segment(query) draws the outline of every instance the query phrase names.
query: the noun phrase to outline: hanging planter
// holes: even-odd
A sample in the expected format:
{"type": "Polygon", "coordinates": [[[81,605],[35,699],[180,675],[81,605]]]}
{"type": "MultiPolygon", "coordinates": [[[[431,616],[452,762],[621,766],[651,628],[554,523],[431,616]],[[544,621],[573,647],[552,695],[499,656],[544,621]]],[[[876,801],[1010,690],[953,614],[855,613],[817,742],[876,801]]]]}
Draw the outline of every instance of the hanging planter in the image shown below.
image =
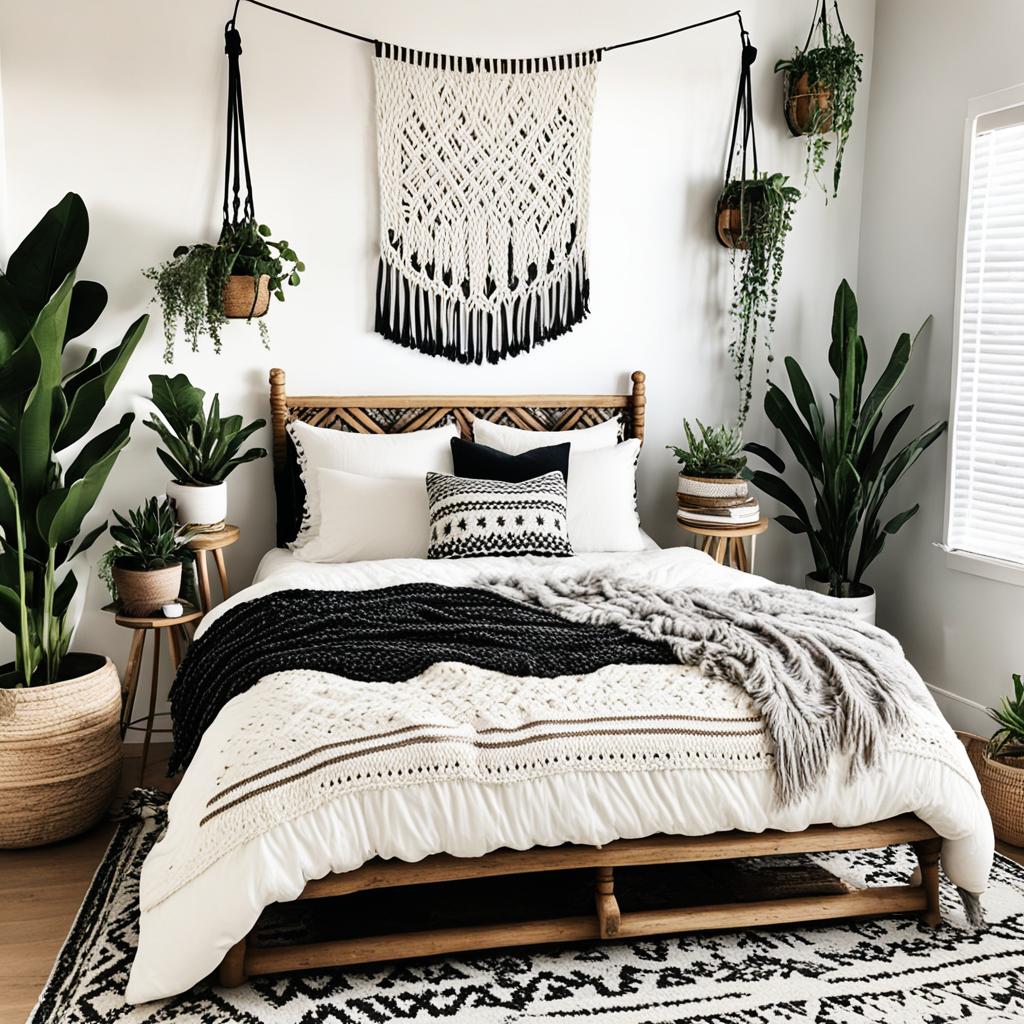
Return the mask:
{"type": "Polygon", "coordinates": [[[750,81],[750,68],[758,53],[744,30],[741,72],[725,181],[717,202],[715,214],[715,233],[720,244],[730,249],[733,271],[733,297],[732,302],[733,336],[728,349],[741,395],[736,425],[742,429],[753,397],[753,379],[759,339],[764,339],[769,367],[772,361],[770,338],[774,326],[786,239],[791,228],[793,211],[801,193],[780,173],[760,173],[758,167],[750,81]],[[739,176],[733,176],[733,164],[739,153],[739,176]],[[748,175],[748,162],[753,173],[748,175]]]}
{"type": "MultiPolygon", "coordinates": [[[[787,124],[792,135],[807,137],[806,180],[812,172],[820,184],[819,172],[824,168],[834,133],[836,143],[833,173],[832,196],[838,195],[843,156],[852,126],[856,93],[861,77],[862,56],[845,30],[839,12],[838,3],[833,3],[836,25],[831,24],[826,0],[818,0],[804,49],[797,49],[792,58],[779,60],[774,71],[784,73],[785,88],[784,109],[787,124]]],[[[827,196],[827,186],[821,185],[827,196]]]]}
{"type": "MultiPolygon", "coordinates": [[[[239,66],[240,38],[232,20],[225,29],[225,50],[229,61],[227,131],[222,228],[217,242],[178,246],[169,260],[143,271],[144,276],[153,281],[164,319],[165,362],[172,363],[178,328],[193,351],[198,351],[200,337],[209,336],[217,353],[222,349],[221,331],[230,319],[258,320],[266,315],[272,296],[284,302],[284,285],[297,286],[306,267],[286,240],[272,241],[270,227],[256,220],[246,141],[239,66]],[[243,201],[241,194],[243,173],[245,193],[243,201]]],[[[263,345],[269,346],[269,331],[261,319],[258,326],[263,345]]]]}

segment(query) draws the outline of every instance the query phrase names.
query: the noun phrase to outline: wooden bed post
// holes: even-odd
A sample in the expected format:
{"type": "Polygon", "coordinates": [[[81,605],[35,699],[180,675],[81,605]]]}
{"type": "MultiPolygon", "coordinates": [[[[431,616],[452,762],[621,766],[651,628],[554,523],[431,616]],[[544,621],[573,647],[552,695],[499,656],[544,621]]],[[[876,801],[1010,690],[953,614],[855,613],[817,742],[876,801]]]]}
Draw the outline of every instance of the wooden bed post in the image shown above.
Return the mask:
{"type": "Polygon", "coordinates": [[[595,899],[600,937],[604,939],[617,936],[620,930],[621,920],[620,909],[614,894],[614,868],[601,866],[595,869],[595,899]]]}
{"type": "Polygon", "coordinates": [[[274,368],[270,370],[269,380],[270,384],[270,401],[273,441],[272,450],[274,469],[278,472],[282,471],[285,465],[286,455],[286,432],[287,408],[285,380],[285,373],[283,369],[274,368]]]}
{"type": "Polygon", "coordinates": [[[637,370],[632,373],[631,412],[632,436],[643,442],[644,438],[645,426],[646,388],[645,382],[646,378],[645,372],[637,370]]]}
{"type": "Polygon", "coordinates": [[[218,969],[218,983],[223,987],[230,988],[237,987],[245,983],[248,979],[245,967],[245,957],[247,941],[244,937],[228,951],[218,969]]]}
{"type": "Polygon", "coordinates": [[[942,920],[939,899],[939,859],[942,842],[941,838],[930,838],[914,842],[913,847],[919,863],[921,876],[921,885],[925,891],[927,902],[926,908],[920,914],[921,920],[930,927],[938,927],[942,920]]]}

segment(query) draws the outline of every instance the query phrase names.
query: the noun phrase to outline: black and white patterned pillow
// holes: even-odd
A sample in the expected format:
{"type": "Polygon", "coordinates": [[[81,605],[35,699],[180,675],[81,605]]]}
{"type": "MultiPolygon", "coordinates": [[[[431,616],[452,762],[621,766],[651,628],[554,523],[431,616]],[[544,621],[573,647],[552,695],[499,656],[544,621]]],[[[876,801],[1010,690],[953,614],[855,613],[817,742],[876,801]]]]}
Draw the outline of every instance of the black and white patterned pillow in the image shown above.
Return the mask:
{"type": "Polygon", "coordinates": [[[552,472],[518,483],[460,477],[431,472],[426,477],[430,522],[429,558],[460,558],[496,555],[533,555],[557,557],[571,556],[573,552],[568,536],[566,483],[561,472],[552,472]]]}

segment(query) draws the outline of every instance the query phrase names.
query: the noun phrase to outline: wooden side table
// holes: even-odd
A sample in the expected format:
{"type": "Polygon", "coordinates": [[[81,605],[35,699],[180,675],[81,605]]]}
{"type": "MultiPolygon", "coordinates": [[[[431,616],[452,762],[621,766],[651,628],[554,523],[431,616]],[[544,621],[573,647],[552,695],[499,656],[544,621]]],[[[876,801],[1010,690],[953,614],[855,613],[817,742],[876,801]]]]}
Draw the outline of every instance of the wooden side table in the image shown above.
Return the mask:
{"type": "Polygon", "coordinates": [[[116,625],[133,630],[122,690],[121,735],[123,739],[129,729],[142,728],[136,724],[145,721],[145,734],[140,773],[140,785],[144,777],[152,735],[171,733],[170,729],[154,729],[156,696],[158,691],[161,642],[161,633],[165,635],[172,666],[176,673],[182,657],[183,643],[189,640],[185,627],[198,621],[204,615],[200,610],[187,606],[184,615],[172,619],[162,616],[132,616],[120,613],[115,606],[108,605],[106,609],[114,612],[116,625]],[[131,719],[143,658],[146,634],[153,631],[152,662],[148,714],[131,719]]]}
{"type": "Polygon", "coordinates": [[[211,596],[209,572],[206,557],[208,551],[212,552],[217,570],[223,599],[229,598],[230,594],[226,566],[224,558],[223,549],[232,545],[239,539],[240,529],[237,525],[226,524],[222,530],[198,535],[189,542],[187,547],[195,553],[198,578],[200,606],[204,613],[210,611],[213,605],[211,596]]]}
{"type": "Polygon", "coordinates": [[[742,571],[753,572],[756,550],[756,537],[767,531],[770,520],[762,516],[757,523],[735,527],[707,527],[684,523],[677,520],[677,526],[700,539],[699,544],[701,550],[713,556],[718,563],[734,567],[742,571]],[[750,555],[748,559],[743,539],[750,537],[750,555]]]}

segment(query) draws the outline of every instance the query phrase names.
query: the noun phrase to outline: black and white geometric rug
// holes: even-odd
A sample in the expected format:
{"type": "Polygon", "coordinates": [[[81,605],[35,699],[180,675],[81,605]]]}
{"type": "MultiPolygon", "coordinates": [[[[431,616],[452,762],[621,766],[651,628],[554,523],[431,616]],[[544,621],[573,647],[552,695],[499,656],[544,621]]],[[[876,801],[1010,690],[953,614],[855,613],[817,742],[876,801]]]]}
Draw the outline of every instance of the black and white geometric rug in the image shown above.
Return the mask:
{"type": "MultiPolygon", "coordinates": [[[[134,1008],[122,999],[136,942],[138,877],[144,857],[163,831],[164,815],[158,798],[137,790],[134,819],[123,821],[99,870],[29,1024],[381,1024],[392,1021],[461,1024],[774,1024],[780,1022],[831,1024],[942,1024],[962,1021],[1019,1024],[1024,1020],[1024,868],[998,856],[984,904],[988,925],[978,932],[967,927],[955,890],[943,880],[944,924],[934,932],[908,917],[742,932],[703,934],[569,948],[529,950],[368,969],[263,978],[229,991],[205,982],[186,995],[134,1008]]],[[[908,849],[896,849],[816,857],[831,872],[854,884],[897,884],[906,880],[913,866],[908,849]]]]}

